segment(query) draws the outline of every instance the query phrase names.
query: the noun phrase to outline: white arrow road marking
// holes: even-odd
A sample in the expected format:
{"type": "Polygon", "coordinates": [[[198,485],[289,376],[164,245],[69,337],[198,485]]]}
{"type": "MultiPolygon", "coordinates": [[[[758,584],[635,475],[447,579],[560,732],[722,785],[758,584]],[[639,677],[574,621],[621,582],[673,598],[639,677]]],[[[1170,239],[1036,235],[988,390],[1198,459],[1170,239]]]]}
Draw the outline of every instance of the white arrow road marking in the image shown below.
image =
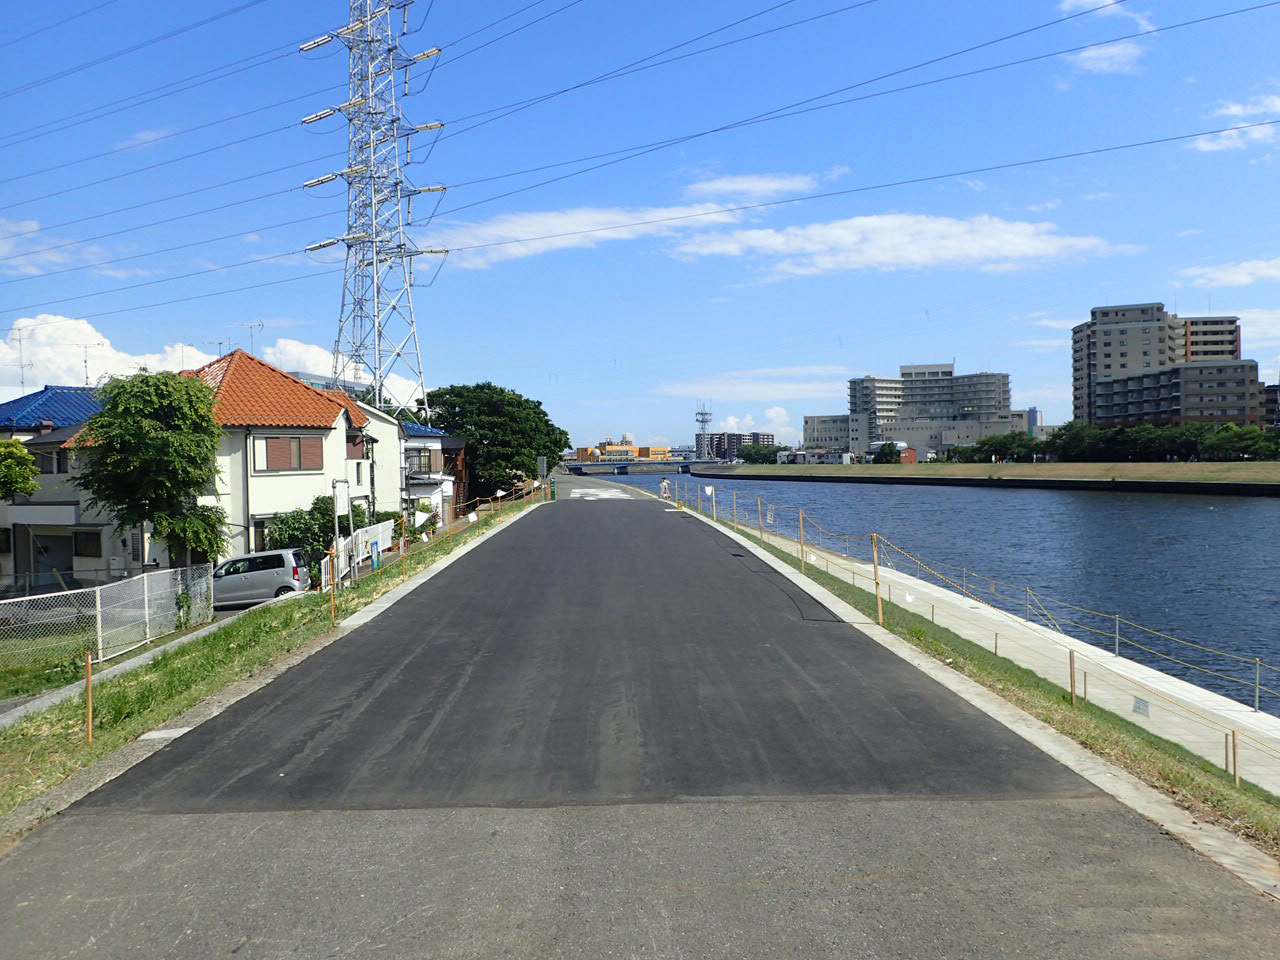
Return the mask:
{"type": "Polygon", "coordinates": [[[579,488],[571,490],[571,499],[598,500],[632,500],[632,496],[621,490],[611,489],[585,488],[579,488]]]}

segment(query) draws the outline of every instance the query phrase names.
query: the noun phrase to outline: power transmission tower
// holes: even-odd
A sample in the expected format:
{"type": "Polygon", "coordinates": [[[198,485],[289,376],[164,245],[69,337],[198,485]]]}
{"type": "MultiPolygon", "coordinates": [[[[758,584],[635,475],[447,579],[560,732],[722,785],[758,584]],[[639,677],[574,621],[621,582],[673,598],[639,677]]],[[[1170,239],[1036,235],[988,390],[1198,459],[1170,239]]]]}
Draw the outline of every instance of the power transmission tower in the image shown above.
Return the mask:
{"type": "Polygon", "coordinates": [[[347,26],[301,45],[307,51],[336,39],[348,48],[349,75],[348,100],[303,119],[308,124],[339,113],[348,121],[348,167],[305,183],[309,188],[341,177],[348,185],[348,218],[346,235],[308,246],[308,252],[343,243],[346,249],[343,297],[333,357],[333,378],[368,383],[376,406],[398,415],[425,404],[424,374],[412,298],[414,256],[445,251],[418,250],[405,231],[412,221],[412,198],[423,191],[410,184],[402,166],[408,162],[409,137],[420,130],[439,129],[438,122],[417,127],[405,122],[398,104],[396,78],[403,77],[399,96],[408,95],[408,68],[441,52],[435,48],[410,56],[400,48],[400,40],[408,31],[408,8],[413,0],[350,0],[350,21],[347,26]],[[395,389],[390,382],[393,375],[408,381],[409,386],[395,389]]]}

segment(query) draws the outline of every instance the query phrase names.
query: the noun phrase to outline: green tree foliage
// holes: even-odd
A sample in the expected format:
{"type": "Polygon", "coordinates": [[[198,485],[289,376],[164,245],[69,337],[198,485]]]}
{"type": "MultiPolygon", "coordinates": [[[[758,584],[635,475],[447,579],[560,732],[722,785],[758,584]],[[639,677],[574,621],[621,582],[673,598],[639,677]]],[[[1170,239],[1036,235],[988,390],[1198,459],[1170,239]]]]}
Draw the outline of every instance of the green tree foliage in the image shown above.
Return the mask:
{"type": "Polygon", "coordinates": [[[787,446],[774,444],[746,444],[738,447],[736,456],[748,464],[773,464],[777,462],[777,454],[791,449],[787,446]]]}
{"type": "Polygon", "coordinates": [[[892,438],[887,438],[881,446],[873,458],[872,463],[879,464],[896,464],[901,462],[901,452],[892,438]]]}
{"type": "Polygon", "coordinates": [[[1189,423],[1169,426],[1141,425],[1106,429],[1074,422],[1062,426],[1042,446],[1058,460],[1066,462],[1110,462],[1115,461],[1158,462],[1176,460],[1271,460],[1280,458],[1280,434],[1253,426],[1242,427],[1232,424],[1189,423]]]}
{"type": "MultiPolygon", "coordinates": [[[[307,509],[300,508],[275,516],[268,525],[265,532],[268,549],[295,549],[301,552],[314,580],[318,582],[320,560],[333,545],[334,535],[333,498],[330,494],[316,497],[307,509]]],[[[362,504],[352,503],[356,530],[369,525],[367,514],[362,504]]],[[[338,528],[341,536],[348,537],[352,531],[346,514],[339,515],[338,528]]]]}
{"type": "Polygon", "coordinates": [[[225,511],[218,507],[198,504],[198,500],[217,480],[215,456],[222,431],[212,414],[213,393],[203,381],[169,372],[152,373],[144,371],[127,377],[110,379],[98,392],[101,410],[90,418],[75,443],[83,461],[73,482],[88,494],[90,505],[102,508],[121,529],[149,523],[177,558],[193,550],[211,557],[218,555],[224,546],[225,511]]]}
{"type": "Polygon", "coordinates": [[[0,440],[0,498],[8,500],[17,495],[31,495],[40,487],[37,479],[38,469],[34,457],[21,441],[14,439],[0,440]]]}
{"type": "Polygon", "coordinates": [[[537,456],[546,456],[549,466],[554,466],[569,443],[569,435],[550,420],[540,403],[489,382],[470,385],[455,385],[431,391],[427,398],[434,425],[467,442],[476,495],[489,496],[498,488],[508,489],[520,479],[536,477],[537,456]]]}

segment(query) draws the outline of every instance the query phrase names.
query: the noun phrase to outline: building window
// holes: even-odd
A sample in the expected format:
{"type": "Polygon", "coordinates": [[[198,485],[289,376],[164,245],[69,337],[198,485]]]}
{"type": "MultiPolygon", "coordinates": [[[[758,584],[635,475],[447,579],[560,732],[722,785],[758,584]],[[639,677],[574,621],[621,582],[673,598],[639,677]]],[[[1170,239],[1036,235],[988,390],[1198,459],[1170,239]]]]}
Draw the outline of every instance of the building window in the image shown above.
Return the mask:
{"type": "Polygon", "coordinates": [[[356,485],[362,485],[364,481],[363,478],[363,463],[358,461],[355,465],[355,481],[356,485]]]}
{"type": "Polygon", "coordinates": [[[307,471],[317,471],[323,469],[323,438],[319,436],[298,437],[254,437],[254,465],[256,470],[264,472],[307,471]]]}
{"type": "Polygon", "coordinates": [[[347,433],[347,451],[346,455],[348,460],[358,460],[366,458],[366,448],[365,437],[359,433],[347,433]]]}
{"type": "Polygon", "coordinates": [[[0,528],[0,554],[8,554],[12,552],[12,530],[8,527],[0,528]]]}
{"type": "Polygon", "coordinates": [[[68,472],[68,451],[59,449],[54,451],[40,452],[35,454],[40,474],[64,474],[68,472]]]}
{"type": "Polygon", "coordinates": [[[101,531],[73,531],[73,552],[76,557],[95,557],[99,558],[103,556],[101,531]]]}

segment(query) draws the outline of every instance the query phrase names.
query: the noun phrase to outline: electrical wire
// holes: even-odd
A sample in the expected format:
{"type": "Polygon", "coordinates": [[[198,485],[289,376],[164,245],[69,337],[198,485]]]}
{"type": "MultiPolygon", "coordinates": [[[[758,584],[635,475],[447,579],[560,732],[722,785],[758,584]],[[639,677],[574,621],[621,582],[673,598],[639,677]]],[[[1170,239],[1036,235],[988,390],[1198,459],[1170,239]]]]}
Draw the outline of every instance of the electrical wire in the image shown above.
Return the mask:
{"type": "Polygon", "coordinates": [[[616,157],[611,160],[444,211],[442,215],[447,215],[574,177],[712,134],[880,97],[1057,57],[1156,33],[1163,32],[1279,5],[1280,0],[1270,0],[1265,3],[1084,45],[1019,59],[830,103],[815,104],[820,100],[926,66],[1058,23],[1075,16],[1053,21],[927,61],[849,85],[750,117],[691,134],[569,161],[563,161],[537,168],[451,185],[451,189],[606,157],[616,157]]]}
{"type": "MultiPolygon", "coordinates": [[[[573,231],[450,247],[447,252],[454,253],[534,242],[590,235],[624,229],[692,220],[729,213],[736,213],[822,199],[827,199],[978,174],[989,173],[1184,141],[1231,131],[1280,126],[1280,120],[1271,120],[1126,143],[991,165],[775,200],[751,203],[573,231]]],[[[180,275],[120,286],[107,290],[9,308],[10,312],[33,309],[106,295],[271,261],[306,252],[296,250],[208,268],[180,275]]]]}
{"type": "MultiPolygon", "coordinates": [[[[247,175],[141,202],[99,213],[51,224],[47,224],[1,236],[0,240],[12,239],[52,230],[130,211],[176,199],[192,196],[302,166],[307,166],[327,160],[346,158],[347,154],[343,151],[288,164],[265,171],[247,175]]],[[[166,220],[140,225],[129,229],[134,230],[156,225],[166,220]]],[[[226,207],[216,207],[184,215],[192,216],[226,207]]],[[[289,188],[282,193],[296,188],[289,188]]],[[[81,240],[76,243],[89,241],[81,240]]]]}
{"type": "MultiPolygon", "coordinates": [[[[450,41],[450,45],[455,45],[473,37],[517,16],[522,13],[547,1],[545,0],[533,0],[535,1],[503,17],[475,30],[463,36],[450,41]]],[[[425,17],[423,24],[425,26],[425,17]]]]}
{"type": "Polygon", "coordinates": [[[1271,120],[1140,141],[950,172],[788,198],[720,208],[694,213],[631,222],[562,233],[452,247],[451,252],[457,252],[586,235],[615,230],[695,219],[709,216],[740,212],[812,200],[824,199],[985,173],[989,173],[1059,161],[1185,141],[1235,130],[1280,126],[1280,120],[1271,120]]]}
{"type": "Polygon", "coordinates": [[[60,71],[0,92],[0,99],[5,99],[127,55],[181,35],[267,2],[267,0],[248,0],[238,6],[210,16],[198,21],[102,56],[90,61],[65,68],[60,71]]]}
{"type": "Polygon", "coordinates": [[[49,30],[59,27],[118,2],[115,0],[106,0],[93,6],[67,16],[60,20],[0,43],[0,49],[4,48],[31,38],[49,30]]]}
{"type": "Polygon", "coordinates": [[[58,323],[91,320],[140,310],[179,304],[300,281],[317,277],[338,274],[344,271],[340,268],[269,281],[163,301],[89,314],[84,314],[73,318],[69,317],[27,325],[23,329],[53,325],[58,323]]]}
{"type": "Polygon", "coordinates": [[[468,56],[552,17],[585,1],[583,0],[569,0],[571,1],[537,18],[496,37],[484,42],[461,53],[450,57],[450,62],[454,63],[468,56]]]}
{"type": "MultiPolygon", "coordinates": [[[[314,220],[333,215],[332,211],[282,223],[237,230],[231,234],[190,242],[167,248],[148,251],[141,253],[0,281],[1,286],[108,265],[193,247],[277,228],[314,220]]],[[[0,258],[0,262],[23,259],[47,252],[111,237],[143,228],[133,227],[77,241],[71,241],[57,245],[13,254],[0,258]]],[[[236,201],[197,213],[206,213],[248,203],[301,189],[297,187],[284,191],[236,201]]],[[[187,219],[188,215],[181,215],[157,222],[143,226],[154,226],[187,219]]]]}
{"type": "Polygon", "coordinates": [[[862,0],[842,7],[744,36],[652,63],[645,62],[712,35],[723,31],[787,5],[783,3],[652,55],[586,81],[537,97],[480,112],[445,122],[450,125],[492,113],[497,115],[450,133],[443,139],[448,139],[576,90],[648,70],[810,23],[876,3],[881,0],[862,0]]]}

